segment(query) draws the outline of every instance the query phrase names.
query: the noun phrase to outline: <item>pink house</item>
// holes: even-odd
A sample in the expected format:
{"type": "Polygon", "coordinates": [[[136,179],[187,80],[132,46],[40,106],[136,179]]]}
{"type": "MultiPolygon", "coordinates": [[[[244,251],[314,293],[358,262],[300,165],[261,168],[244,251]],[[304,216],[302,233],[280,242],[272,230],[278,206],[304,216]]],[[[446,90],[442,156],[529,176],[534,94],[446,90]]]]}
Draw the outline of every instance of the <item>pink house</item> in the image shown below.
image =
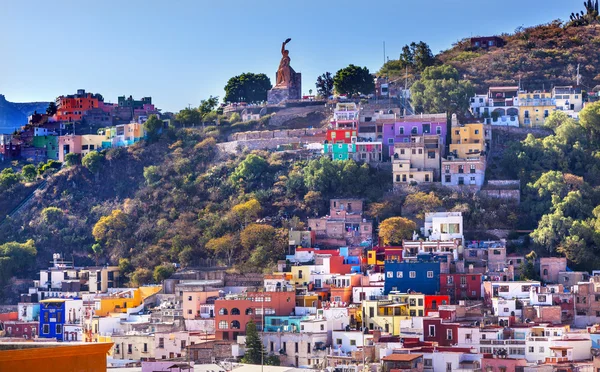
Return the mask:
{"type": "Polygon", "coordinates": [[[155,333],[155,344],[156,348],[154,351],[154,357],[157,359],[169,359],[185,357],[189,346],[204,342],[215,337],[207,332],[200,332],[180,331],[182,332],[160,333],[155,333]]]}
{"type": "Polygon", "coordinates": [[[214,302],[219,296],[219,292],[215,290],[213,291],[205,291],[183,292],[183,315],[184,319],[210,319],[214,318],[214,302]]]}
{"type": "Polygon", "coordinates": [[[60,136],[58,142],[58,159],[61,163],[65,161],[65,156],[69,153],[75,153],[80,154],[82,151],[82,136],[78,135],[66,135],[64,136],[60,136]]]}

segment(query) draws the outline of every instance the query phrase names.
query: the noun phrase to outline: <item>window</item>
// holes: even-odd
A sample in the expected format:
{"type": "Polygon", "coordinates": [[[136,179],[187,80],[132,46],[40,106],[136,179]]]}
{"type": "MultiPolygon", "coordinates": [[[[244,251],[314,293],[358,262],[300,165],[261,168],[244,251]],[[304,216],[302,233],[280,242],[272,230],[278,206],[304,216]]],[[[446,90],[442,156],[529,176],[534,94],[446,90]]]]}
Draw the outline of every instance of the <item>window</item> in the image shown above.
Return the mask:
{"type": "Polygon", "coordinates": [[[128,354],[132,354],[132,344],[128,344],[127,352],[128,354]]]}
{"type": "Polygon", "coordinates": [[[228,327],[228,325],[227,321],[223,320],[219,322],[219,329],[227,329],[228,327]]]}
{"type": "Polygon", "coordinates": [[[164,338],[159,338],[159,343],[158,348],[164,348],[164,338]]]}
{"type": "Polygon", "coordinates": [[[228,310],[225,308],[221,308],[219,311],[219,315],[228,315],[228,310]]]}
{"type": "Polygon", "coordinates": [[[322,323],[320,326],[320,330],[323,331],[324,330],[324,326],[322,323]]]}
{"type": "Polygon", "coordinates": [[[231,311],[231,315],[240,315],[240,310],[237,308],[233,308],[231,311]]]}
{"type": "Polygon", "coordinates": [[[460,185],[464,185],[464,177],[459,177],[458,180],[458,184],[460,185]]]}
{"type": "Polygon", "coordinates": [[[405,149],[401,149],[400,152],[401,155],[404,155],[405,153],[405,149]]]}
{"type": "Polygon", "coordinates": [[[412,154],[415,155],[416,153],[416,149],[412,149],[412,154]]]}
{"type": "Polygon", "coordinates": [[[45,334],[49,334],[49,324],[44,324],[43,327],[42,333],[45,334]]]}
{"type": "Polygon", "coordinates": [[[424,181],[425,182],[430,182],[430,179],[429,174],[425,174],[424,181]]]}
{"type": "Polygon", "coordinates": [[[427,154],[429,159],[434,159],[436,158],[436,154],[435,151],[428,151],[428,153],[427,154]]]}
{"type": "Polygon", "coordinates": [[[387,278],[393,278],[393,273],[392,271],[388,271],[386,274],[387,278]]]}
{"type": "Polygon", "coordinates": [[[416,278],[416,271],[410,271],[409,273],[409,277],[412,278],[416,278]]]}
{"type": "Polygon", "coordinates": [[[57,335],[61,335],[63,332],[63,328],[62,324],[56,324],[55,328],[56,332],[57,335]]]}
{"type": "Polygon", "coordinates": [[[82,145],[82,150],[88,150],[88,145],[82,145]]]}
{"type": "Polygon", "coordinates": [[[451,183],[451,175],[445,175],[445,183],[451,183]]]}
{"type": "Polygon", "coordinates": [[[143,352],[146,353],[148,352],[148,345],[149,344],[145,343],[143,345],[143,352]]]}
{"type": "Polygon", "coordinates": [[[192,314],[192,310],[190,309],[188,309],[188,314],[191,315],[192,314]]]}
{"type": "Polygon", "coordinates": [[[460,279],[460,284],[462,285],[466,285],[467,283],[467,277],[465,276],[461,276],[460,279]]]}
{"type": "Polygon", "coordinates": [[[356,346],[356,340],[350,340],[350,345],[352,346],[356,346]]]}
{"type": "Polygon", "coordinates": [[[436,134],[441,135],[441,127],[437,126],[439,127],[436,127],[436,134]]]}
{"type": "Polygon", "coordinates": [[[459,165],[458,168],[458,173],[464,173],[464,167],[463,165],[459,165]]]}
{"type": "Polygon", "coordinates": [[[399,134],[402,135],[404,134],[404,129],[405,128],[401,127],[399,129],[399,134]]]}
{"type": "Polygon", "coordinates": [[[419,148],[418,151],[419,155],[423,154],[423,149],[419,148]]]}
{"type": "Polygon", "coordinates": [[[396,277],[399,278],[403,278],[403,273],[402,271],[398,271],[396,274],[396,277]]]}
{"type": "Polygon", "coordinates": [[[336,339],[336,343],[337,345],[341,345],[342,343],[342,339],[338,339],[340,338],[336,339]]]}
{"type": "Polygon", "coordinates": [[[299,343],[297,342],[295,342],[295,353],[298,353],[299,351],[299,343]]]}
{"type": "Polygon", "coordinates": [[[188,296],[188,301],[192,301],[192,296],[188,296]]]}
{"type": "Polygon", "coordinates": [[[427,278],[433,278],[434,276],[434,275],[433,271],[427,271],[427,278]]]}
{"type": "Polygon", "coordinates": [[[470,167],[470,173],[474,174],[475,172],[476,174],[476,166],[473,164],[471,164],[470,167]]]}
{"type": "Polygon", "coordinates": [[[389,138],[388,140],[388,144],[393,145],[394,143],[394,139],[393,138],[389,138]]]}
{"type": "Polygon", "coordinates": [[[429,337],[435,337],[435,325],[429,325],[429,337]]]}
{"type": "Polygon", "coordinates": [[[453,284],[453,278],[452,276],[448,276],[447,279],[447,284],[453,284]]]}
{"type": "Polygon", "coordinates": [[[412,134],[418,134],[418,129],[415,125],[413,128],[412,126],[411,133],[412,134]]]}
{"type": "Polygon", "coordinates": [[[475,130],[475,134],[479,134],[479,130],[475,130]]]}
{"type": "Polygon", "coordinates": [[[452,329],[447,329],[446,339],[448,340],[452,340],[453,338],[453,334],[452,329]]]}
{"type": "Polygon", "coordinates": [[[539,352],[542,353],[544,352],[544,347],[542,346],[539,347],[539,352]]]}

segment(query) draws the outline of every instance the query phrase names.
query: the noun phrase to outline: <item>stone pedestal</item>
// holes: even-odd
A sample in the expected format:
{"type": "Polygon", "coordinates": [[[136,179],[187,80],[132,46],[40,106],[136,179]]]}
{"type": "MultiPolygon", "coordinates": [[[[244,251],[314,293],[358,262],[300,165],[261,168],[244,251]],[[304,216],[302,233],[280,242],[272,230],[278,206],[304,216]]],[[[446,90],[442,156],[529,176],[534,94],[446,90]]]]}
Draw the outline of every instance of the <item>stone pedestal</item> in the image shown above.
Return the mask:
{"type": "Polygon", "coordinates": [[[294,83],[289,87],[276,87],[268,91],[268,95],[267,100],[268,104],[278,104],[283,103],[289,100],[300,100],[302,95],[301,84],[301,73],[294,73],[294,83]]]}

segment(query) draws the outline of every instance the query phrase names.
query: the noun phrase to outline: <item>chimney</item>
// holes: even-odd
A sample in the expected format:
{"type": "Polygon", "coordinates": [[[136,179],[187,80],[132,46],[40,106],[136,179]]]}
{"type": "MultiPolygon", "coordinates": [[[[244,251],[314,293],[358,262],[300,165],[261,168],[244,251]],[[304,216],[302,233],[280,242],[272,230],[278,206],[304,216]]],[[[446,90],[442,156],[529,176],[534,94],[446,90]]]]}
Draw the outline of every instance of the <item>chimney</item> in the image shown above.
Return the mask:
{"type": "MultiPolygon", "coordinates": [[[[379,330],[373,330],[373,342],[375,343],[379,342],[379,340],[381,337],[381,331],[379,330]]],[[[393,333],[393,330],[392,331],[393,333]]]]}

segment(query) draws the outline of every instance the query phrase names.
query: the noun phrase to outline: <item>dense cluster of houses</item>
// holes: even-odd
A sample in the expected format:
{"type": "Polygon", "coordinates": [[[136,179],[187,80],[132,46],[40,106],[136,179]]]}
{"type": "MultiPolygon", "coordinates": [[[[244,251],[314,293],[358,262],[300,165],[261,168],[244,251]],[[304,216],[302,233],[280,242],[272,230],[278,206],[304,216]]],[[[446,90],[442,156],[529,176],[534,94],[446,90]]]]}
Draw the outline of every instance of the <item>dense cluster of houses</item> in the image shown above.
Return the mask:
{"type": "Polygon", "coordinates": [[[436,182],[449,187],[464,187],[479,190],[485,182],[486,156],[491,138],[491,126],[483,123],[472,123],[460,125],[455,116],[451,120],[451,125],[447,125],[447,117],[446,113],[438,114],[399,116],[399,109],[385,109],[371,105],[359,108],[354,102],[337,103],[323,146],[323,153],[334,160],[343,160],[350,159],[371,163],[387,161],[392,163],[392,174],[394,185],[423,184],[436,182]]]}
{"type": "Polygon", "coordinates": [[[332,199],[328,216],[307,219],[306,230],[290,230],[288,253],[272,274],[232,274],[221,268],[180,270],[160,286],[123,288],[119,267],[77,267],[56,255],[52,267],[40,271],[40,277],[22,298],[16,313],[0,314],[2,341],[27,340],[56,340],[64,342],[113,342],[108,363],[115,366],[185,360],[200,363],[234,360],[244,355],[246,326],[251,322],[256,323],[266,352],[280,360],[281,365],[304,368],[358,371],[365,365],[378,366],[386,371],[595,371],[600,365],[593,357],[600,346],[600,273],[575,272],[569,269],[564,258],[543,258],[531,263],[522,255],[508,253],[506,241],[469,241],[464,238],[463,218],[460,212],[427,213],[422,228],[399,246],[383,246],[373,241],[373,222],[365,217],[363,201],[355,199],[332,199]],[[540,280],[520,280],[527,264],[537,265],[540,280]]]}
{"type": "Polygon", "coordinates": [[[101,95],[89,93],[82,89],[75,94],[57,97],[55,104],[57,112],[52,115],[45,113],[35,113],[28,117],[28,124],[14,134],[0,134],[0,160],[21,158],[30,159],[36,162],[50,160],[64,161],[66,155],[70,153],[79,154],[83,156],[90,152],[108,148],[129,146],[144,138],[143,124],[151,114],[160,116],[160,110],[155,107],[150,97],[144,97],[140,100],[136,100],[131,96],[120,96],[117,103],[106,103],[101,95]]]}
{"type": "Polygon", "coordinates": [[[571,117],[576,118],[585,105],[582,88],[571,86],[554,86],[551,91],[535,91],[529,92],[522,89],[518,86],[500,86],[496,87],[490,87],[487,94],[478,94],[470,99],[470,110],[474,117],[482,119],[487,124],[503,126],[524,127],[530,128],[543,126],[547,117],[553,112],[558,110],[564,112],[571,117]]]}

